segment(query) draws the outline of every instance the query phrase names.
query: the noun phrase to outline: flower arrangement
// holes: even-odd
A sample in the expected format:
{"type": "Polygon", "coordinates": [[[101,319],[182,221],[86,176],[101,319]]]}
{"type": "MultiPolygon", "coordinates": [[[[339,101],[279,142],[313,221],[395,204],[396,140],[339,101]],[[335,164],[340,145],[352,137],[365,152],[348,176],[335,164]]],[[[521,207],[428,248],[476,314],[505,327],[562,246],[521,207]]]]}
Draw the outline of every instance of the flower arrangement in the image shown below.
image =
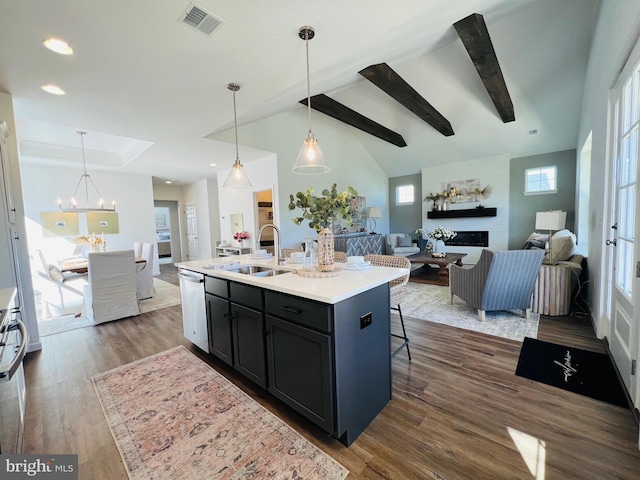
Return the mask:
{"type": "Polygon", "coordinates": [[[104,244],[104,238],[96,237],[94,233],[92,236],[84,235],[78,237],[73,241],[77,244],[88,244],[94,248],[100,246],[104,244]]]}
{"type": "Polygon", "coordinates": [[[418,235],[423,238],[426,238],[426,231],[424,229],[420,228],[417,228],[414,233],[418,235]]]}
{"type": "Polygon", "coordinates": [[[249,238],[249,236],[248,232],[244,231],[239,231],[241,232],[236,232],[233,236],[233,237],[236,241],[241,242],[244,240],[249,238]]]}
{"type": "Polygon", "coordinates": [[[302,192],[298,192],[294,195],[290,195],[290,202],[288,207],[291,212],[297,208],[303,211],[301,216],[292,218],[292,220],[296,225],[300,225],[304,220],[309,220],[309,227],[319,232],[324,228],[331,226],[332,222],[339,220],[344,220],[344,223],[348,226],[352,224],[352,219],[350,209],[350,203],[352,198],[358,195],[357,191],[350,186],[345,191],[338,193],[335,182],[330,189],[323,189],[321,197],[313,196],[313,186],[302,192]]]}
{"type": "Polygon", "coordinates": [[[97,237],[94,232],[91,236],[85,235],[78,237],[74,241],[74,243],[82,245],[86,244],[91,246],[91,250],[95,252],[99,252],[102,248],[102,251],[106,251],[106,243],[104,239],[104,233],[101,237],[97,237]]]}
{"type": "Polygon", "coordinates": [[[445,241],[454,238],[458,234],[452,230],[439,225],[431,232],[427,233],[427,237],[431,238],[435,240],[441,240],[445,241]]]}

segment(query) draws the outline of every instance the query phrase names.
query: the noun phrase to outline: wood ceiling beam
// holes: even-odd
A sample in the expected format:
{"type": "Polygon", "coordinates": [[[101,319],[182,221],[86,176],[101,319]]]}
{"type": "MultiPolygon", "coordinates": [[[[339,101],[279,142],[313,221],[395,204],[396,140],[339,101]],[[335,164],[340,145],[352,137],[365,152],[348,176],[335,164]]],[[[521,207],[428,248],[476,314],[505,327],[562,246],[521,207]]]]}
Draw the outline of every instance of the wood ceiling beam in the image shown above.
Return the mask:
{"type": "MultiPolygon", "coordinates": [[[[334,118],[379,138],[400,147],[405,147],[407,144],[401,135],[385,127],[338,102],[323,94],[319,94],[311,97],[311,108],[334,118]]],[[[307,106],[307,98],[299,101],[304,105],[307,106]]]]}
{"type": "Polygon", "coordinates": [[[501,118],[504,123],[515,121],[514,108],[488,31],[483,16],[476,13],[454,23],[454,26],[467,51],[501,118]]]}
{"type": "Polygon", "coordinates": [[[449,121],[417,92],[399,75],[385,63],[372,65],[358,72],[359,73],[427,123],[437,130],[445,136],[453,136],[454,132],[449,121]]]}

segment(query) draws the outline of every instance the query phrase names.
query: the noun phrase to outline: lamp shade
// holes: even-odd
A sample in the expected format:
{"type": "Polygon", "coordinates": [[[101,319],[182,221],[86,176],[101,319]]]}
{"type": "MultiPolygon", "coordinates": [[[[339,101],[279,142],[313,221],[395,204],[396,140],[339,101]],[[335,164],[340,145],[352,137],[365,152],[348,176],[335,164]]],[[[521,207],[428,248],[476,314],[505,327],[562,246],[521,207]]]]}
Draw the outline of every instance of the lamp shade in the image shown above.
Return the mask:
{"type": "Polygon", "coordinates": [[[539,212],[536,213],[536,220],[535,227],[536,229],[554,231],[561,230],[565,228],[566,216],[566,212],[561,211],[557,210],[555,211],[551,210],[553,211],[539,212]]]}
{"type": "Polygon", "coordinates": [[[366,213],[366,217],[369,218],[382,218],[381,211],[382,210],[378,207],[368,207],[366,213]]]}

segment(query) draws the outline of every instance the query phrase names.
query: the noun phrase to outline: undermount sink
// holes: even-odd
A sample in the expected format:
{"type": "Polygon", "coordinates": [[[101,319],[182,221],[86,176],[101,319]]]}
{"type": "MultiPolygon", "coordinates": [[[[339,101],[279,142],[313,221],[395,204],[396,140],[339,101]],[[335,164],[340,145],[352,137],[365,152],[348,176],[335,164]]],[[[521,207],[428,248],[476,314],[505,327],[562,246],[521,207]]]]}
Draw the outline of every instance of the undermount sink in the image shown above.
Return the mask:
{"type": "Polygon", "coordinates": [[[228,271],[233,272],[249,275],[260,277],[274,276],[290,272],[290,270],[281,269],[277,269],[258,265],[243,265],[243,266],[236,268],[229,269],[228,271]]]}

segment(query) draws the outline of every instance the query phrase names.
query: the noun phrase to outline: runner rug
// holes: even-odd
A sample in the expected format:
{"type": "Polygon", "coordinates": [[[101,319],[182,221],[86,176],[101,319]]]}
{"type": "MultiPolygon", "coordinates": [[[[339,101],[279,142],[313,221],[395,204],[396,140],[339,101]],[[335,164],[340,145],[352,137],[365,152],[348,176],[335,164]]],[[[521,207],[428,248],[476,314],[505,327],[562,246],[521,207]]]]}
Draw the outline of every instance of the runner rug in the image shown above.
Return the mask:
{"type": "Polygon", "coordinates": [[[516,375],[623,407],[628,407],[627,400],[612,363],[608,355],[546,342],[531,338],[525,338],[522,347],[516,371],[516,375]]]}
{"type": "Polygon", "coordinates": [[[199,480],[205,478],[228,479],[251,478],[288,479],[343,479],[349,474],[346,469],[182,346],[172,349],[91,377],[110,428],[131,479],[160,478],[164,479],[199,480]]]}

